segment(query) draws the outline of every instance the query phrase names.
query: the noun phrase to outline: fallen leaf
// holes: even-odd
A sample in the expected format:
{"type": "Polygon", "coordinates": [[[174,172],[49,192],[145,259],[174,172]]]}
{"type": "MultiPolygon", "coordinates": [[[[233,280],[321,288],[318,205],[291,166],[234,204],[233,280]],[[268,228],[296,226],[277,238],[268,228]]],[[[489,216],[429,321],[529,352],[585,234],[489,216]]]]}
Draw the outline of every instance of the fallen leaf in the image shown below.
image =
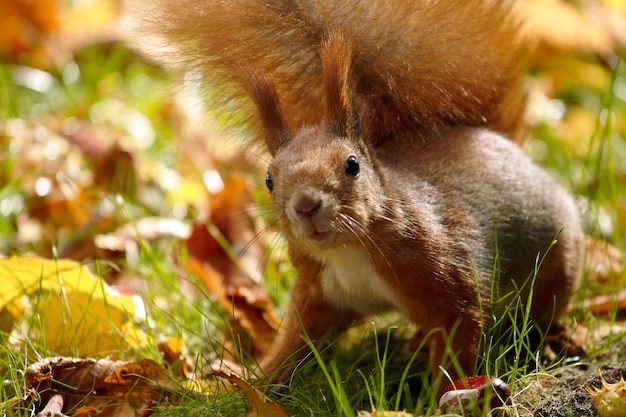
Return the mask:
{"type": "Polygon", "coordinates": [[[256,223],[258,208],[250,192],[250,186],[245,179],[238,178],[225,178],[222,190],[210,197],[210,212],[206,224],[195,224],[192,233],[186,243],[187,252],[200,261],[210,263],[224,275],[224,282],[226,286],[257,285],[262,279],[260,267],[265,251],[265,242],[258,236],[256,223]]]}
{"type": "Polygon", "coordinates": [[[188,270],[194,273],[216,299],[224,311],[231,315],[229,331],[224,332],[226,337],[230,339],[223,342],[226,352],[236,352],[235,345],[240,346],[248,352],[255,358],[259,358],[266,352],[280,322],[278,318],[271,309],[272,303],[262,290],[252,290],[245,287],[235,288],[226,288],[222,283],[224,277],[209,264],[200,262],[191,257],[187,262],[188,270]]]}
{"type": "Polygon", "coordinates": [[[585,305],[592,313],[600,315],[606,315],[621,311],[626,311],[626,264],[623,255],[619,249],[607,242],[602,240],[598,240],[588,237],[586,243],[586,258],[585,262],[586,266],[589,271],[587,279],[592,287],[596,287],[600,290],[585,299],[585,305]]]}
{"type": "MultiPolygon", "coordinates": [[[[259,358],[266,352],[279,324],[279,320],[272,311],[272,303],[260,284],[261,276],[259,265],[263,265],[264,242],[258,238],[254,213],[258,210],[245,180],[237,178],[224,179],[224,187],[211,198],[211,214],[208,223],[194,225],[190,236],[185,243],[188,255],[186,262],[186,269],[194,273],[227,313],[231,315],[231,330],[224,333],[235,340],[225,341],[226,347],[236,345],[241,346],[255,358],[259,358]]],[[[238,350],[228,348],[224,351],[233,352],[238,350]]]]}
{"type": "Polygon", "coordinates": [[[586,258],[585,263],[589,270],[589,275],[588,279],[590,283],[595,284],[597,283],[618,286],[624,277],[624,273],[626,266],[622,252],[615,246],[604,240],[595,239],[591,237],[587,237],[586,242],[586,258]]]}
{"type": "Polygon", "coordinates": [[[130,362],[62,357],[53,357],[44,359],[27,367],[25,374],[25,400],[32,402],[41,415],[53,409],[66,415],[79,416],[116,417],[134,416],[139,409],[146,414],[157,400],[166,395],[174,399],[173,391],[174,387],[165,369],[151,360],[145,360],[130,362]]]}
{"type": "Polygon", "coordinates": [[[606,315],[621,311],[626,311],[626,289],[620,289],[619,291],[603,294],[599,294],[589,297],[585,301],[585,306],[589,309],[591,313],[598,315],[606,315]]]}
{"type": "Polygon", "coordinates": [[[33,195],[28,202],[28,209],[30,217],[38,219],[48,225],[53,225],[56,230],[60,228],[66,228],[74,230],[85,226],[90,220],[90,213],[95,211],[93,208],[95,201],[94,197],[90,192],[76,184],[71,184],[59,181],[54,178],[43,176],[39,176],[35,181],[33,195]],[[45,193],[36,190],[46,189],[45,193]]]}
{"type": "Polygon", "coordinates": [[[98,248],[111,251],[128,252],[136,252],[139,247],[139,243],[140,239],[151,241],[163,238],[172,237],[180,239],[186,239],[190,237],[191,233],[191,227],[187,224],[177,219],[156,217],[146,217],[124,225],[112,233],[96,235],[94,239],[95,244],[98,248]]]}
{"type": "Polygon", "coordinates": [[[38,417],[44,417],[53,416],[58,417],[65,416],[61,412],[64,405],[64,401],[63,396],[59,394],[56,394],[51,396],[44,408],[35,416],[38,417]]]}
{"type": "Polygon", "coordinates": [[[186,348],[185,340],[182,338],[169,337],[156,343],[158,348],[164,361],[173,375],[187,379],[191,379],[195,378],[193,362],[186,348]]]}
{"type": "Polygon", "coordinates": [[[36,315],[39,320],[31,320],[43,329],[41,336],[43,344],[52,351],[72,353],[76,351],[88,356],[99,356],[116,353],[131,348],[137,348],[143,336],[136,326],[129,325],[129,318],[136,320],[145,320],[145,308],[141,299],[135,295],[124,294],[109,286],[101,279],[91,274],[87,267],[74,261],[66,260],[48,260],[37,258],[13,258],[0,259],[0,280],[3,284],[3,290],[0,294],[0,311],[18,311],[24,301],[23,296],[31,296],[32,315],[36,315]]]}
{"type": "Polygon", "coordinates": [[[0,56],[7,55],[17,58],[20,54],[31,53],[40,48],[48,35],[59,28],[59,20],[56,2],[45,0],[3,0],[0,4],[0,14],[3,23],[0,29],[0,56]]]}
{"type": "Polygon", "coordinates": [[[289,415],[288,411],[283,407],[273,402],[269,399],[261,392],[240,378],[236,376],[217,371],[210,374],[225,380],[242,390],[250,406],[251,410],[247,415],[247,417],[288,417],[289,415]]]}

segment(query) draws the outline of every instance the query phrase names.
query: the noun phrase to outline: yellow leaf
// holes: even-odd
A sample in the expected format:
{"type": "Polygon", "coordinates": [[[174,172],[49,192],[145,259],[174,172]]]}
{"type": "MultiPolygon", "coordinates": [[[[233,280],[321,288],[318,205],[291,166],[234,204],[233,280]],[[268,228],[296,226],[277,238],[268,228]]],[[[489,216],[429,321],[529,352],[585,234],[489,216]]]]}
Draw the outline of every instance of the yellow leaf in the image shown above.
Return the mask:
{"type": "Polygon", "coordinates": [[[110,355],[125,349],[138,347],[131,343],[143,340],[136,333],[134,326],[128,326],[129,318],[142,319],[146,317],[143,303],[138,297],[119,293],[89,271],[87,267],[71,260],[47,260],[36,258],[12,258],[0,260],[0,280],[3,290],[0,294],[0,311],[19,302],[26,295],[31,295],[32,313],[39,320],[33,321],[40,327],[41,341],[47,348],[61,354],[80,354],[86,356],[110,355]]]}
{"type": "Polygon", "coordinates": [[[168,202],[173,205],[178,204],[201,205],[206,203],[209,194],[206,185],[200,181],[191,179],[182,178],[178,179],[176,187],[167,189],[167,193],[166,197],[168,202]]]}
{"type": "Polygon", "coordinates": [[[21,319],[24,313],[24,307],[22,303],[16,302],[12,302],[14,303],[9,303],[3,307],[0,307],[0,330],[6,333],[10,333],[13,328],[15,321],[21,319]]]}

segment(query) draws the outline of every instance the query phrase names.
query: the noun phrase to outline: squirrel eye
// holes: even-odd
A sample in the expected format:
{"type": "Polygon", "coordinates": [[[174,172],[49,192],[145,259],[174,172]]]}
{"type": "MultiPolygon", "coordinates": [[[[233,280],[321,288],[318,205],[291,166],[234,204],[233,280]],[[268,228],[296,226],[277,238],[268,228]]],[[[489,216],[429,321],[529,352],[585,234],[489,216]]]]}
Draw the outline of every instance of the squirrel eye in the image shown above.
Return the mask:
{"type": "Polygon", "coordinates": [[[357,158],[354,156],[350,156],[346,161],[345,168],[345,172],[349,175],[353,176],[357,176],[359,174],[360,170],[359,164],[357,158]]]}
{"type": "Polygon", "coordinates": [[[266,186],[270,192],[273,191],[273,179],[270,173],[268,172],[266,177],[265,180],[266,186]]]}

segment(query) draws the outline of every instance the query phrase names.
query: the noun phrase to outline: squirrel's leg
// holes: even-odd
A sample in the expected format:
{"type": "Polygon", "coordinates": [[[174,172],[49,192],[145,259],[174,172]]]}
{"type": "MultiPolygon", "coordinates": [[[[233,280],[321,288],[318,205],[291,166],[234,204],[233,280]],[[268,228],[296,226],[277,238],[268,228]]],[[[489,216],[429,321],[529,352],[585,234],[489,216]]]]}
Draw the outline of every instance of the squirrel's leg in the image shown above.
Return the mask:
{"type": "Polygon", "coordinates": [[[428,343],[430,351],[430,359],[431,379],[433,391],[437,393],[437,398],[439,398],[448,384],[453,381],[471,375],[475,364],[477,353],[477,335],[472,334],[470,335],[459,334],[458,328],[456,334],[450,334],[444,330],[435,329],[429,338],[428,343]]]}
{"type": "Polygon", "coordinates": [[[345,330],[359,317],[352,312],[339,309],[326,301],[321,287],[318,268],[308,269],[301,267],[292,294],[292,298],[289,309],[286,313],[284,321],[272,345],[259,366],[268,382],[278,383],[286,380],[297,364],[310,354],[310,350],[306,345],[306,339],[312,340],[317,349],[321,347],[325,337],[332,332],[340,332],[345,330]]]}
{"type": "Polygon", "coordinates": [[[410,318],[422,328],[411,345],[416,346],[426,338],[425,345],[429,351],[429,365],[432,375],[431,380],[433,391],[440,396],[449,382],[471,375],[475,365],[480,337],[481,329],[480,320],[476,317],[472,317],[465,313],[465,317],[460,311],[431,310],[425,317],[423,310],[416,306],[413,312],[409,311],[410,318]]]}

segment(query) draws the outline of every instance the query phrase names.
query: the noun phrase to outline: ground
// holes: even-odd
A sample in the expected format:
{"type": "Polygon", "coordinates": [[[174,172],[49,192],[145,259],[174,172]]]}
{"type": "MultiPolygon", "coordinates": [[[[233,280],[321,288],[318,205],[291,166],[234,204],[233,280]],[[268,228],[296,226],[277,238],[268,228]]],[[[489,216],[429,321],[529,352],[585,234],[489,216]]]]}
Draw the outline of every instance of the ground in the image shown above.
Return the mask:
{"type": "Polygon", "coordinates": [[[626,340],[621,339],[610,343],[603,349],[566,366],[557,368],[532,382],[514,398],[518,406],[519,415],[525,417],[595,417],[599,416],[593,406],[590,395],[586,388],[601,387],[600,373],[608,383],[618,382],[621,374],[626,375],[626,340]]]}

